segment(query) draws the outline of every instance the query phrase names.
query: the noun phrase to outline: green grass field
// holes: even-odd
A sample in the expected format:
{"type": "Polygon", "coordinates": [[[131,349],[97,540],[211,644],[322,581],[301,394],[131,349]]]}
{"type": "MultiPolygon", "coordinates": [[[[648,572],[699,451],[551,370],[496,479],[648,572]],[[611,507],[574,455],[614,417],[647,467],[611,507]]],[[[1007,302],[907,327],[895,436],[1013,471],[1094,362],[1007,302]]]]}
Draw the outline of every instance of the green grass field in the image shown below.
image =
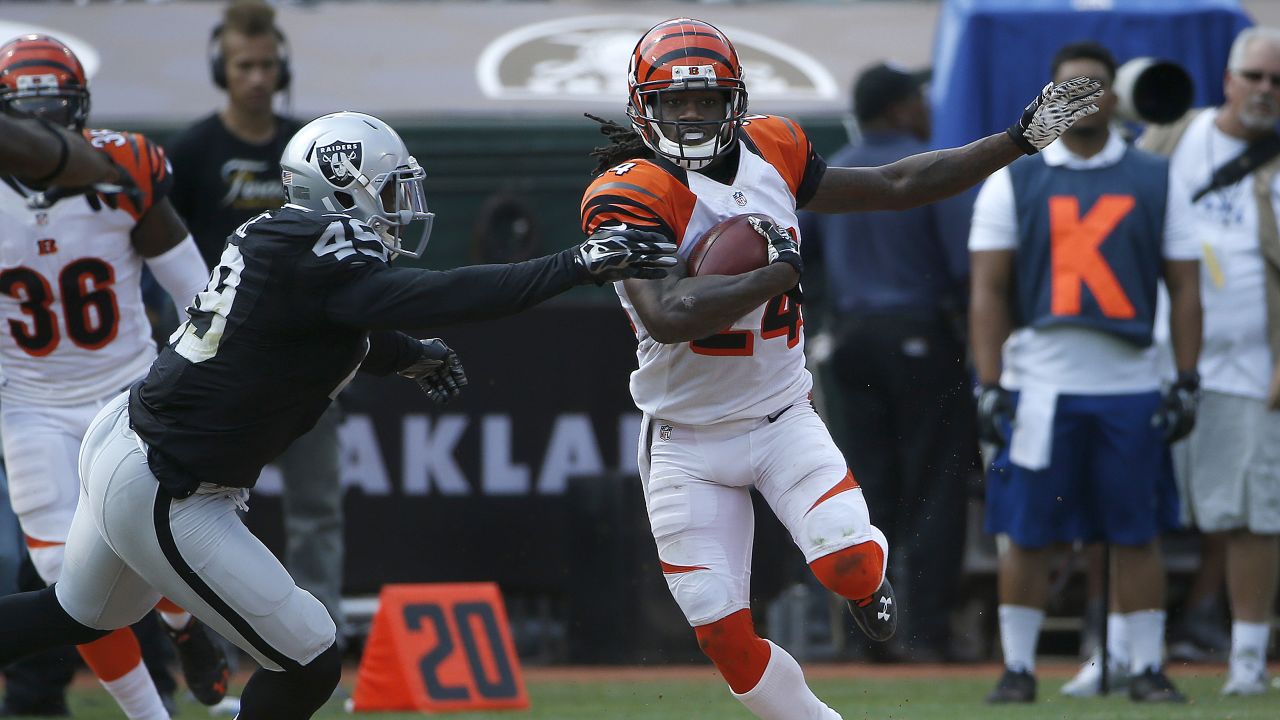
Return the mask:
{"type": "MultiPolygon", "coordinates": [[[[848,720],[877,719],[910,720],[966,720],[970,718],[1024,720],[1072,719],[1078,720],[1274,720],[1280,716],[1280,691],[1253,698],[1223,698],[1218,695],[1221,679],[1217,668],[1206,668],[1203,674],[1176,673],[1175,680],[1192,701],[1186,706],[1144,706],[1131,703],[1126,697],[1080,700],[1057,696],[1057,690],[1066,679],[1058,674],[1041,682],[1040,701],[1030,706],[991,707],[981,701],[995,679],[966,672],[960,678],[945,669],[935,677],[896,677],[877,667],[873,677],[844,679],[821,677],[811,681],[816,693],[848,720]]],[[[588,720],[719,720],[751,720],[752,716],[730,697],[725,687],[714,677],[704,680],[646,679],[598,682],[533,679],[526,682],[533,707],[528,711],[452,714],[467,720],[588,720]]],[[[81,720],[102,720],[122,717],[109,698],[99,689],[78,689],[73,696],[73,714],[81,720]]],[[[207,709],[193,703],[183,703],[179,719],[209,718],[207,709]]],[[[317,718],[350,717],[336,700],[324,708],[317,718]]],[[[380,713],[367,716],[376,720],[396,720],[424,717],[413,713],[380,713]]]]}

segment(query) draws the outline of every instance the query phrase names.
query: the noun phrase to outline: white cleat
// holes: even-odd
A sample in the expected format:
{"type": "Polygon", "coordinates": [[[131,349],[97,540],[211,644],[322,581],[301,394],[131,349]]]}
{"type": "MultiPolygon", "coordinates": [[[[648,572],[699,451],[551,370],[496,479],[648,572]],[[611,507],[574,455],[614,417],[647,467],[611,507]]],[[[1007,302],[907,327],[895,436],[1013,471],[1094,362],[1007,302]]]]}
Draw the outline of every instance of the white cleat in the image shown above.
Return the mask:
{"type": "MultiPolygon", "coordinates": [[[[1094,697],[1100,694],[1101,676],[1101,656],[1096,654],[1083,663],[1076,675],[1060,689],[1061,694],[1073,697],[1094,697]]],[[[1129,684],[1129,672],[1126,663],[1121,663],[1109,658],[1108,687],[1110,692],[1122,690],[1129,684]]]]}
{"type": "Polygon", "coordinates": [[[1259,669],[1255,672],[1242,671],[1238,672],[1229,672],[1227,680],[1221,690],[1221,694],[1225,696],[1249,696],[1266,694],[1268,686],[1265,670],[1259,669]]]}

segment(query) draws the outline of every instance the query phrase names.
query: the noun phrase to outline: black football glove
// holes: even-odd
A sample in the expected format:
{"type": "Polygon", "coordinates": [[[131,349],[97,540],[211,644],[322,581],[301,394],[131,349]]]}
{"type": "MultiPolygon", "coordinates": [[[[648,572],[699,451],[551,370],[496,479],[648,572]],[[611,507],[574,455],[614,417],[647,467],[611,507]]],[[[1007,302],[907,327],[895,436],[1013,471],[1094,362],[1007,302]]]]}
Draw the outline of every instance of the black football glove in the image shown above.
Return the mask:
{"type": "Polygon", "coordinates": [[[51,186],[27,198],[27,207],[34,210],[47,209],[63,199],[83,195],[99,195],[105,204],[114,209],[118,208],[120,196],[127,197],[138,210],[142,209],[142,192],[133,179],[124,169],[116,165],[117,173],[116,179],[110,182],[102,182],[87,186],[73,187],[51,186]]]}
{"type": "MultiPolygon", "coordinates": [[[[754,230],[762,235],[767,241],[767,250],[768,264],[782,262],[791,265],[798,275],[803,275],[803,263],[798,244],[788,230],[780,227],[775,223],[752,216],[748,220],[754,230]]],[[[793,302],[800,304],[803,300],[803,292],[799,281],[796,286],[785,293],[793,302]]]]}
{"type": "Polygon", "coordinates": [[[1104,93],[1099,82],[1085,77],[1078,77],[1059,84],[1048,83],[1031,103],[1027,105],[1019,119],[1006,132],[1027,155],[1034,154],[1050,144],[1079,119],[1098,111],[1096,102],[1104,93]]]}
{"type": "Polygon", "coordinates": [[[660,233],[627,228],[624,223],[616,226],[600,227],[575,249],[574,260],[584,279],[600,285],[630,278],[653,279],[665,277],[669,268],[678,264],[675,255],[677,247],[660,233]]]}
{"type": "Polygon", "coordinates": [[[1176,381],[1164,388],[1160,406],[1152,418],[1152,427],[1162,428],[1166,442],[1171,444],[1187,436],[1194,428],[1200,392],[1200,379],[1197,371],[1179,371],[1176,381]]]}
{"type": "Polygon", "coordinates": [[[1000,448],[1004,447],[1008,440],[1004,426],[1012,420],[1013,404],[1009,392],[998,384],[984,384],[976,390],[978,430],[980,440],[1000,448]]]}
{"type": "Polygon", "coordinates": [[[461,388],[468,383],[462,364],[456,353],[438,338],[420,340],[420,356],[410,365],[398,371],[399,375],[413,379],[434,402],[444,404],[461,393],[461,388]]]}

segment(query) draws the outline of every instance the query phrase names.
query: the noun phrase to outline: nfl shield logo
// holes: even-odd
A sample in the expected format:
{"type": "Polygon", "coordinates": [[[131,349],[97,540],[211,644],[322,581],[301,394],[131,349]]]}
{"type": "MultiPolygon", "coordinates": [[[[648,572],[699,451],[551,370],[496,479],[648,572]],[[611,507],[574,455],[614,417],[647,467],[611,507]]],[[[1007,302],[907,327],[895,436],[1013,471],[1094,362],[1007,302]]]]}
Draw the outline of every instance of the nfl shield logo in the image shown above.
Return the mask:
{"type": "Polygon", "coordinates": [[[671,438],[673,430],[673,426],[666,424],[660,425],[659,436],[662,441],[669,441],[671,438]]]}
{"type": "Polygon", "coordinates": [[[745,197],[744,193],[740,191],[735,191],[732,196],[736,203],[740,206],[746,206],[748,201],[745,197]]]}
{"type": "Polygon", "coordinates": [[[354,143],[338,141],[317,149],[316,154],[318,166],[326,180],[335,187],[345,187],[351,184],[355,177],[349,170],[344,160],[350,161],[357,171],[361,170],[363,156],[362,143],[354,143]]]}

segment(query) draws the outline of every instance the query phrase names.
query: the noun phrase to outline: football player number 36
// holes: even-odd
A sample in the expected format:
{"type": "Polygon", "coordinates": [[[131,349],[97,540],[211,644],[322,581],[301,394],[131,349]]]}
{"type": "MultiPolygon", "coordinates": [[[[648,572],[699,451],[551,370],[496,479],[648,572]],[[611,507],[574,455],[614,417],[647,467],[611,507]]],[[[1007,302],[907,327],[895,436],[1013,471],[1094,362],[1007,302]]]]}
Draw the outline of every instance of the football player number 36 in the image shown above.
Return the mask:
{"type": "Polygon", "coordinates": [[[25,318],[8,320],[10,335],[23,351],[33,356],[44,356],[54,351],[61,341],[62,335],[58,315],[60,310],[66,335],[76,346],[94,351],[111,342],[118,330],[119,309],[113,289],[115,271],[108,263],[96,258],[81,258],[66,265],[56,278],[59,301],[55,307],[55,295],[50,280],[31,268],[17,267],[0,272],[0,292],[18,301],[25,318]]]}

